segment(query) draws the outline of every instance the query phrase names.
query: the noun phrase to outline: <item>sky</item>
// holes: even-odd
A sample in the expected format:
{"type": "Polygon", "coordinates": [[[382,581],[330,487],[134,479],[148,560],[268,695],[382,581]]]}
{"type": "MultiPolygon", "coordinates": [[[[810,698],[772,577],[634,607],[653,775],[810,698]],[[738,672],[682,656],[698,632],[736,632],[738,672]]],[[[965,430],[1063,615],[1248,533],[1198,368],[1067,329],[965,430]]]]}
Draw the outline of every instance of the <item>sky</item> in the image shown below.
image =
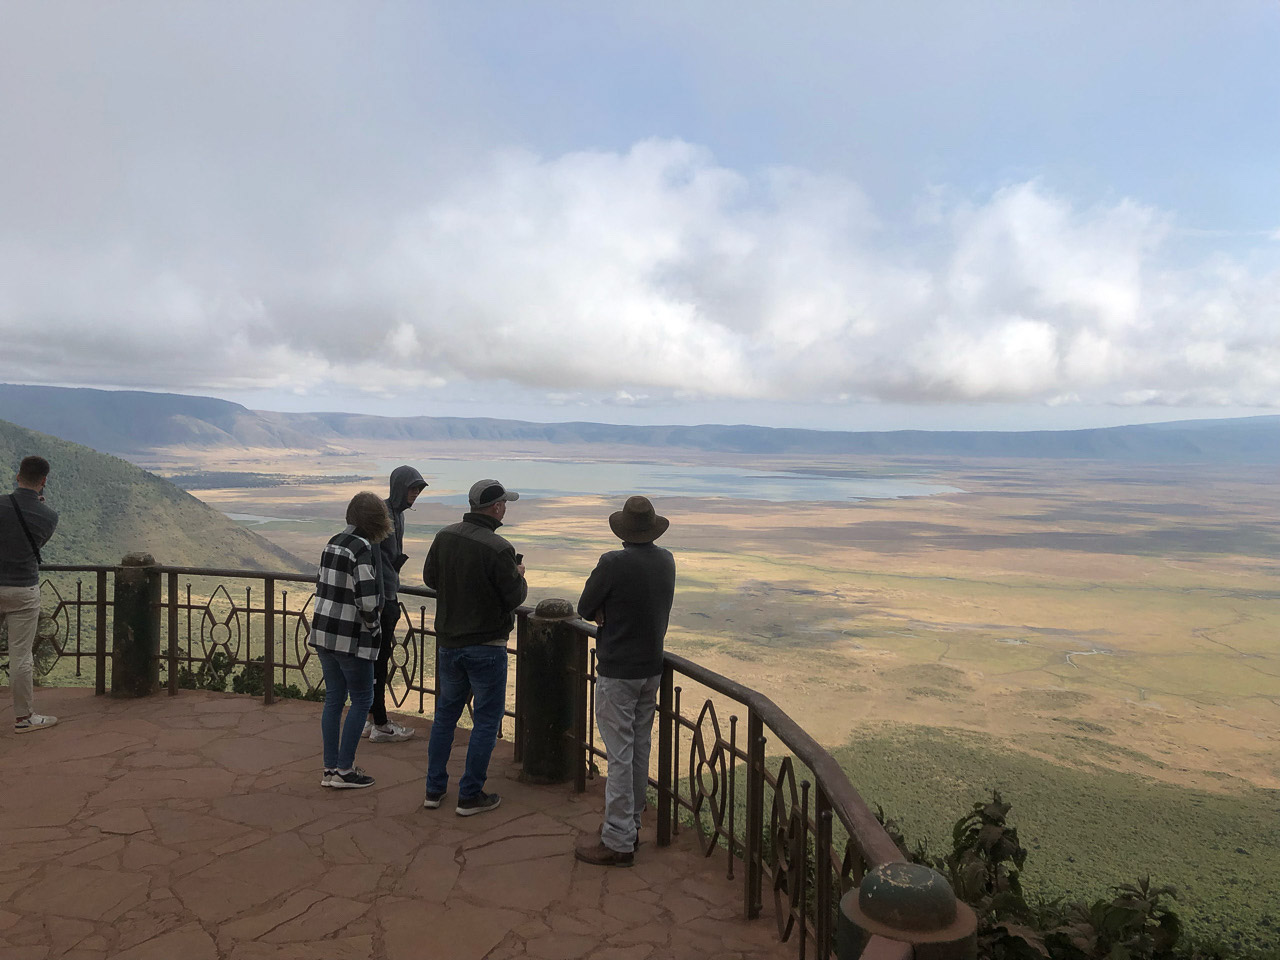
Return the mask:
{"type": "Polygon", "coordinates": [[[429,2],[0,0],[0,382],[135,389],[226,397],[256,409],[644,423],[747,423],[839,429],[1039,429],[1280,413],[1280,1],[947,1],[429,2]]]}

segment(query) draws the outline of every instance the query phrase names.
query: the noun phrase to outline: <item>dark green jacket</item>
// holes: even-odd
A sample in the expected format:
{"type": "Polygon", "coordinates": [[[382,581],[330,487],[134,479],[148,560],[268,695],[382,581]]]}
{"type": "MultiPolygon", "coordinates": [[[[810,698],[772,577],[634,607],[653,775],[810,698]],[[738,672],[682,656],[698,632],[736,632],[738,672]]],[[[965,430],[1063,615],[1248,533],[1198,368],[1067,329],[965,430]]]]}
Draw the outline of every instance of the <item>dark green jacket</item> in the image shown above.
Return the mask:
{"type": "Polygon", "coordinates": [[[527,583],[518,570],[513,546],[495,532],[501,521],[487,515],[468,512],[462,521],[443,528],[435,535],[424,565],[423,578],[426,586],[437,591],[435,629],[441,646],[457,648],[506,639],[514,625],[514,611],[527,597],[527,583]]]}
{"type": "Polygon", "coordinates": [[[641,679],[662,674],[664,643],[674,596],[675,562],[669,551],[652,543],[624,543],[621,549],[603,554],[587,582],[578,604],[578,612],[584,619],[602,621],[597,637],[597,672],[599,676],[624,679],[641,679]]]}

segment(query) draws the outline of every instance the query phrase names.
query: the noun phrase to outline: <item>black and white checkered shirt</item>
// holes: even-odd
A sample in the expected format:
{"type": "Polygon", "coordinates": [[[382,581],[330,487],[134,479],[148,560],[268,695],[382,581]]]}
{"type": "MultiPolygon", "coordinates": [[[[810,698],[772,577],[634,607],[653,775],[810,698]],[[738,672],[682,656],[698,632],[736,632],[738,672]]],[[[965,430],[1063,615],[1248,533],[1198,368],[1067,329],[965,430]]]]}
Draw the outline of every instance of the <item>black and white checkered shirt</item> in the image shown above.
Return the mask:
{"type": "Polygon", "coordinates": [[[376,661],[380,644],[379,614],[382,604],[379,574],[374,554],[376,548],[349,527],[329,541],[322,554],[317,579],[314,610],[308,643],[312,646],[376,661]]]}

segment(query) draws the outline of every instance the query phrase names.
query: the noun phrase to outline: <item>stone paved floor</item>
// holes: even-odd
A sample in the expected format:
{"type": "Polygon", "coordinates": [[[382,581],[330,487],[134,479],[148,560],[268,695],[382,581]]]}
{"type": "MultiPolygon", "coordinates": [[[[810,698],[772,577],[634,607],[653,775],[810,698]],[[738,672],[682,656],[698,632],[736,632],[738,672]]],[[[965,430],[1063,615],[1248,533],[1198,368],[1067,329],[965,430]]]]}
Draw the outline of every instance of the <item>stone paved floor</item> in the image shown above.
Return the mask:
{"type": "MultiPolygon", "coordinates": [[[[254,698],[185,691],[138,701],[113,701],[76,688],[37,690],[37,709],[62,718],[54,729],[20,736],[11,734],[9,698],[0,696],[6,722],[0,742],[0,956],[7,960],[385,960],[473,958],[616,958],[620,960],[785,958],[794,948],[775,942],[772,916],[749,922],[739,919],[741,882],[726,880],[724,857],[700,858],[685,835],[669,848],[657,849],[648,824],[635,868],[609,869],[580,864],[571,855],[576,834],[598,828],[602,803],[598,782],[582,797],[567,788],[522,785],[505,742],[495,751],[488,788],[504,796],[499,810],[465,819],[453,814],[452,796],[434,812],[421,807],[428,721],[411,717],[419,736],[405,744],[361,744],[357,761],[379,781],[372,789],[339,791],[320,788],[319,704],[289,701],[267,708],[254,698]]],[[[455,784],[463,751],[455,746],[451,785],[455,784]]]]}

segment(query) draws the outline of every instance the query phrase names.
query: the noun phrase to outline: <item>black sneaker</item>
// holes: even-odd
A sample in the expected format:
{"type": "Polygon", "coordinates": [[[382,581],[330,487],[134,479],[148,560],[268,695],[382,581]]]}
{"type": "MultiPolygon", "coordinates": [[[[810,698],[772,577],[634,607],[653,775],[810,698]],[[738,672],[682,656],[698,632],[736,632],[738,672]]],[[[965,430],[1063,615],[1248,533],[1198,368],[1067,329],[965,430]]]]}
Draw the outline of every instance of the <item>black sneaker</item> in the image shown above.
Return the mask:
{"type": "Polygon", "coordinates": [[[374,785],[375,780],[358,767],[354,767],[350,772],[346,773],[335,771],[329,781],[329,787],[337,789],[348,789],[368,787],[374,785]]]}
{"type": "Polygon", "coordinates": [[[470,816],[492,810],[499,806],[501,799],[498,794],[487,794],[482,791],[471,798],[459,798],[455,813],[460,816],[470,816]]]}
{"type": "Polygon", "coordinates": [[[336,769],[330,768],[323,768],[322,778],[319,784],[323,787],[330,787],[332,779],[337,775],[336,769]]]}
{"type": "Polygon", "coordinates": [[[427,792],[423,804],[424,808],[431,809],[439,808],[445,795],[445,791],[441,791],[437,793],[427,792]]]}

